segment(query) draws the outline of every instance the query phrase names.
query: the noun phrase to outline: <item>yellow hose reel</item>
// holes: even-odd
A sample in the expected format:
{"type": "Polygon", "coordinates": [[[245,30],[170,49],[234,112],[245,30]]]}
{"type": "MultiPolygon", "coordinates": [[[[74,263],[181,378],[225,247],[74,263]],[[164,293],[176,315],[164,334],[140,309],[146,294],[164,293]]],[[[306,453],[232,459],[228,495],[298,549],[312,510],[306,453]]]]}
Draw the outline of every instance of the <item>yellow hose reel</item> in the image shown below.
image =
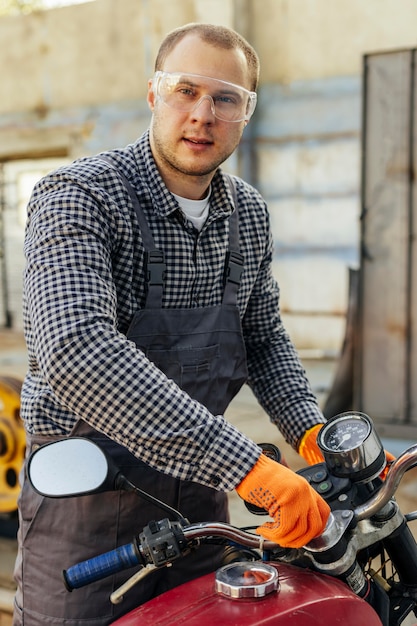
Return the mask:
{"type": "Polygon", "coordinates": [[[0,513],[11,513],[17,510],[17,498],[20,490],[19,475],[24,461],[26,440],[23,424],[20,415],[20,394],[22,383],[16,378],[0,376],[0,513]]]}

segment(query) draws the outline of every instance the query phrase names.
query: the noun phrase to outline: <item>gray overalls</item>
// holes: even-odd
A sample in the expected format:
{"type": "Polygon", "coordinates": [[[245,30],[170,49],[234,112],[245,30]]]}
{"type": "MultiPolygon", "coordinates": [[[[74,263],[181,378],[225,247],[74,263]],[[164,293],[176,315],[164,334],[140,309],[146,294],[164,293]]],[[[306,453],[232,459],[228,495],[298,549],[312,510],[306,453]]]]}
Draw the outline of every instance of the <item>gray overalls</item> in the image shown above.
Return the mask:
{"type": "MultiPolygon", "coordinates": [[[[15,610],[14,626],[58,626],[105,626],[133,608],[166,590],[217,568],[220,564],[223,548],[205,545],[168,568],[153,573],[126,595],[122,604],[114,606],[109,601],[110,594],[134,573],[133,569],[70,593],[65,590],[61,575],[62,569],[131,541],[150,520],[167,517],[165,512],[132,494],[116,492],[64,499],[46,499],[35,493],[25,480],[20,497],[20,542],[28,556],[22,561],[18,554],[15,573],[19,588],[16,597],[18,607],[22,607],[22,588],[24,597],[24,618],[19,608],[15,610]],[[69,544],[71,548],[70,563],[67,558],[69,544]]],[[[222,414],[247,378],[246,356],[236,298],[243,264],[238,248],[238,218],[236,209],[229,220],[229,248],[225,263],[225,284],[222,304],[214,307],[189,309],[162,309],[164,251],[156,250],[149,228],[134,191],[122,175],[134,203],[146,251],[148,287],[146,306],[134,315],[127,336],[165,373],[193,398],[205,405],[214,414],[222,414]]],[[[181,512],[190,522],[209,521],[228,521],[227,494],[196,483],[181,481],[159,472],[139,461],[123,447],[102,435],[80,420],[72,431],[71,436],[85,436],[98,441],[132,482],[181,512]]],[[[62,437],[28,436],[28,448],[62,437]]]]}

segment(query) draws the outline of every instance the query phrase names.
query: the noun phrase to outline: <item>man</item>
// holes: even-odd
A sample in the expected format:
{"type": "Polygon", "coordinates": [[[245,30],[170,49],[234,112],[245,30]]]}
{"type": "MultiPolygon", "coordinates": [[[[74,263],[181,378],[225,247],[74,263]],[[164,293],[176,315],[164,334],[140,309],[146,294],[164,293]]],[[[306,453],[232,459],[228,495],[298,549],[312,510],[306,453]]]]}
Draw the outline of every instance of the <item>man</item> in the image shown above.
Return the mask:
{"type": "MultiPolygon", "coordinates": [[[[25,316],[30,368],[23,387],[21,408],[27,431],[28,450],[52,440],[81,434],[99,441],[132,481],[178,510],[190,521],[228,520],[226,492],[235,489],[244,499],[266,508],[273,520],[260,527],[259,533],[283,546],[301,546],[323,531],[330,509],[301,476],[264,456],[258,446],[223,419],[225,409],[245,380],[290,444],[314,455],[316,433],[323,418],[279,315],[279,291],[271,273],[272,241],[267,210],[258,192],[238,178],[228,179],[218,167],[234,152],[255,107],[259,65],[255,51],[235,32],[220,26],[191,24],[170,33],[161,45],[147,97],[152,114],[150,129],[135,144],[75,163],[49,175],[36,186],[29,205],[26,237],[25,316]]],[[[19,504],[20,518],[15,624],[107,624],[132,607],[173,586],[218,567],[222,551],[207,546],[152,576],[127,596],[121,607],[110,606],[109,595],[132,571],[68,594],[60,581],[61,569],[130,541],[149,520],[164,517],[163,512],[130,494],[115,492],[62,500],[48,500],[36,495],[24,481],[19,504]]]]}

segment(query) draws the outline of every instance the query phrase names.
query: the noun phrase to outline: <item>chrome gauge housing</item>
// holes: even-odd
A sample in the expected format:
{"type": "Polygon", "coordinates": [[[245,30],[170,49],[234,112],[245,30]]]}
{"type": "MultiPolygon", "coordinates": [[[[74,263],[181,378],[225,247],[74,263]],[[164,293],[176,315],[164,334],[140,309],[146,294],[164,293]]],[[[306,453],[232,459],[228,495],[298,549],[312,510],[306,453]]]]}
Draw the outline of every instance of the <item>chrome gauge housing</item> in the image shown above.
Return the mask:
{"type": "Polygon", "coordinates": [[[382,444],[369,417],[363,413],[351,411],[337,415],[329,419],[319,432],[317,439],[318,446],[322,452],[328,467],[332,474],[339,477],[348,477],[354,482],[367,482],[378,476],[383,470],[386,464],[385,452],[382,444]]]}

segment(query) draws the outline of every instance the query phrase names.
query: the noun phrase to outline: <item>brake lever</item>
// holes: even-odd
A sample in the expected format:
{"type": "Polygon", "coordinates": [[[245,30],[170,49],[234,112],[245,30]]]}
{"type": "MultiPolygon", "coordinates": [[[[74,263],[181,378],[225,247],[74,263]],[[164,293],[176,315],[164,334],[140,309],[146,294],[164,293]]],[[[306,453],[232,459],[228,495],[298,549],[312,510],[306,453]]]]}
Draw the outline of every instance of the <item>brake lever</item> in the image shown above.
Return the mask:
{"type": "Polygon", "coordinates": [[[161,569],[161,567],[158,567],[153,564],[148,564],[137,572],[132,576],[123,584],[110,595],[110,600],[112,604],[118,604],[122,602],[125,594],[137,584],[150,574],[156,569],[161,569]]]}
{"type": "Polygon", "coordinates": [[[191,550],[184,536],[181,522],[164,519],[156,521],[151,521],[143,530],[138,539],[138,547],[143,561],[148,563],[111,594],[110,599],[113,604],[118,604],[122,601],[125,594],[138,583],[155,570],[172,565],[172,561],[186,555],[191,550]]]}

